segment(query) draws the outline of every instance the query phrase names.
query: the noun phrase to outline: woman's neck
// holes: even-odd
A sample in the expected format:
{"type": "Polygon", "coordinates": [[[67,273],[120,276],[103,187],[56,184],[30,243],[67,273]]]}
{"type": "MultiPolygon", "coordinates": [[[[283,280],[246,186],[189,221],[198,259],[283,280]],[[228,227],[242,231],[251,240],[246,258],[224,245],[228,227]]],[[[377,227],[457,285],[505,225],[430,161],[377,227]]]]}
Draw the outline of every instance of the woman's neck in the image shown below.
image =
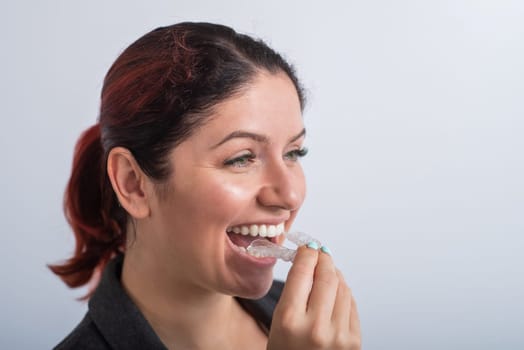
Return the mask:
{"type": "Polygon", "coordinates": [[[162,273],[160,269],[150,266],[131,254],[125,254],[122,275],[122,283],[126,291],[148,321],[161,340],[169,349],[173,348],[182,349],[217,349],[256,348],[257,344],[263,348],[267,339],[252,317],[247,314],[233,297],[181,283],[174,283],[162,273]]]}

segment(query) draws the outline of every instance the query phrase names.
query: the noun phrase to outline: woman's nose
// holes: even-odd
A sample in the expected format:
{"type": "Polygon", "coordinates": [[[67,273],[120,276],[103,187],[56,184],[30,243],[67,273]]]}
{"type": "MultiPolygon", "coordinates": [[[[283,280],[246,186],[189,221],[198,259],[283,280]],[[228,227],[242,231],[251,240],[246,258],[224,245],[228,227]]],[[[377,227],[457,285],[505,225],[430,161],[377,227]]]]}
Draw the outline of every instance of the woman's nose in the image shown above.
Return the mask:
{"type": "Polygon", "coordinates": [[[301,205],[304,199],[305,193],[305,181],[302,169],[297,163],[289,166],[283,162],[267,168],[265,175],[265,180],[258,194],[258,202],[265,207],[271,207],[284,209],[292,211],[298,209],[301,205]]]}

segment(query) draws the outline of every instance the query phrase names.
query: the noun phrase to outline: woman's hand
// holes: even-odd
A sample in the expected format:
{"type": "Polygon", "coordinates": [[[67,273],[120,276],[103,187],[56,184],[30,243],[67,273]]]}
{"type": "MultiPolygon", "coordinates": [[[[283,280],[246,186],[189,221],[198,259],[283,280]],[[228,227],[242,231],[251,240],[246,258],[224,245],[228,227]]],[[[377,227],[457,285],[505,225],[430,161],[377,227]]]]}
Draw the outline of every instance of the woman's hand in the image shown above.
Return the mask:
{"type": "Polygon", "coordinates": [[[268,342],[268,350],[296,350],[330,349],[359,350],[361,346],[360,324],[355,302],[350,289],[346,284],[340,271],[334,266],[331,256],[319,250],[305,247],[299,247],[294,262],[290,270],[279,302],[275,310],[268,342]]]}

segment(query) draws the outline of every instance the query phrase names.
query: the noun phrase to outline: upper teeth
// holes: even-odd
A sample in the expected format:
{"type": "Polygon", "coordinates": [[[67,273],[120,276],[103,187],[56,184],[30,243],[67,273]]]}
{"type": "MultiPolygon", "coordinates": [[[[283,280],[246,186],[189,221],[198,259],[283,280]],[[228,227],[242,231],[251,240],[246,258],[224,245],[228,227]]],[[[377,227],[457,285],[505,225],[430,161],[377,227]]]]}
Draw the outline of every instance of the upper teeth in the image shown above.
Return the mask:
{"type": "Polygon", "coordinates": [[[281,223],[277,225],[254,225],[256,224],[250,225],[244,225],[231,227],[227,228],[226,232],[231,232],[239,234],[246,235],[266,237],[274,237],[283,233],[284,231],[284,223],[281,223]]]}

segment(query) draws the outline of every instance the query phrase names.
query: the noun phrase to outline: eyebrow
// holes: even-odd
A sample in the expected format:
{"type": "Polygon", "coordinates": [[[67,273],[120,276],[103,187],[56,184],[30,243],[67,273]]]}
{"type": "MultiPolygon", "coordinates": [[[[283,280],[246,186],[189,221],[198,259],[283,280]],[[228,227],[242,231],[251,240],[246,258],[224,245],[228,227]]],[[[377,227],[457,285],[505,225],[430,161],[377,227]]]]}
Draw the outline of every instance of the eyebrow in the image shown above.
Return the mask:
{"type": "MultiPolygon", "coordinates": [[[[229,134],[219,142],[211,148],[214,149],[232,139],[239,138],[248,138],[260,143],[268,143],[269,141],[268,137],[258,134],[251,132],[239,130],[240,131],[235,131],[229,134]]],[[[287,142],[291,143],[299,139],[304,136],[305,136],[306,132],[305,127],[296,135],[290,138],[291,139],[287,142]]]]}

